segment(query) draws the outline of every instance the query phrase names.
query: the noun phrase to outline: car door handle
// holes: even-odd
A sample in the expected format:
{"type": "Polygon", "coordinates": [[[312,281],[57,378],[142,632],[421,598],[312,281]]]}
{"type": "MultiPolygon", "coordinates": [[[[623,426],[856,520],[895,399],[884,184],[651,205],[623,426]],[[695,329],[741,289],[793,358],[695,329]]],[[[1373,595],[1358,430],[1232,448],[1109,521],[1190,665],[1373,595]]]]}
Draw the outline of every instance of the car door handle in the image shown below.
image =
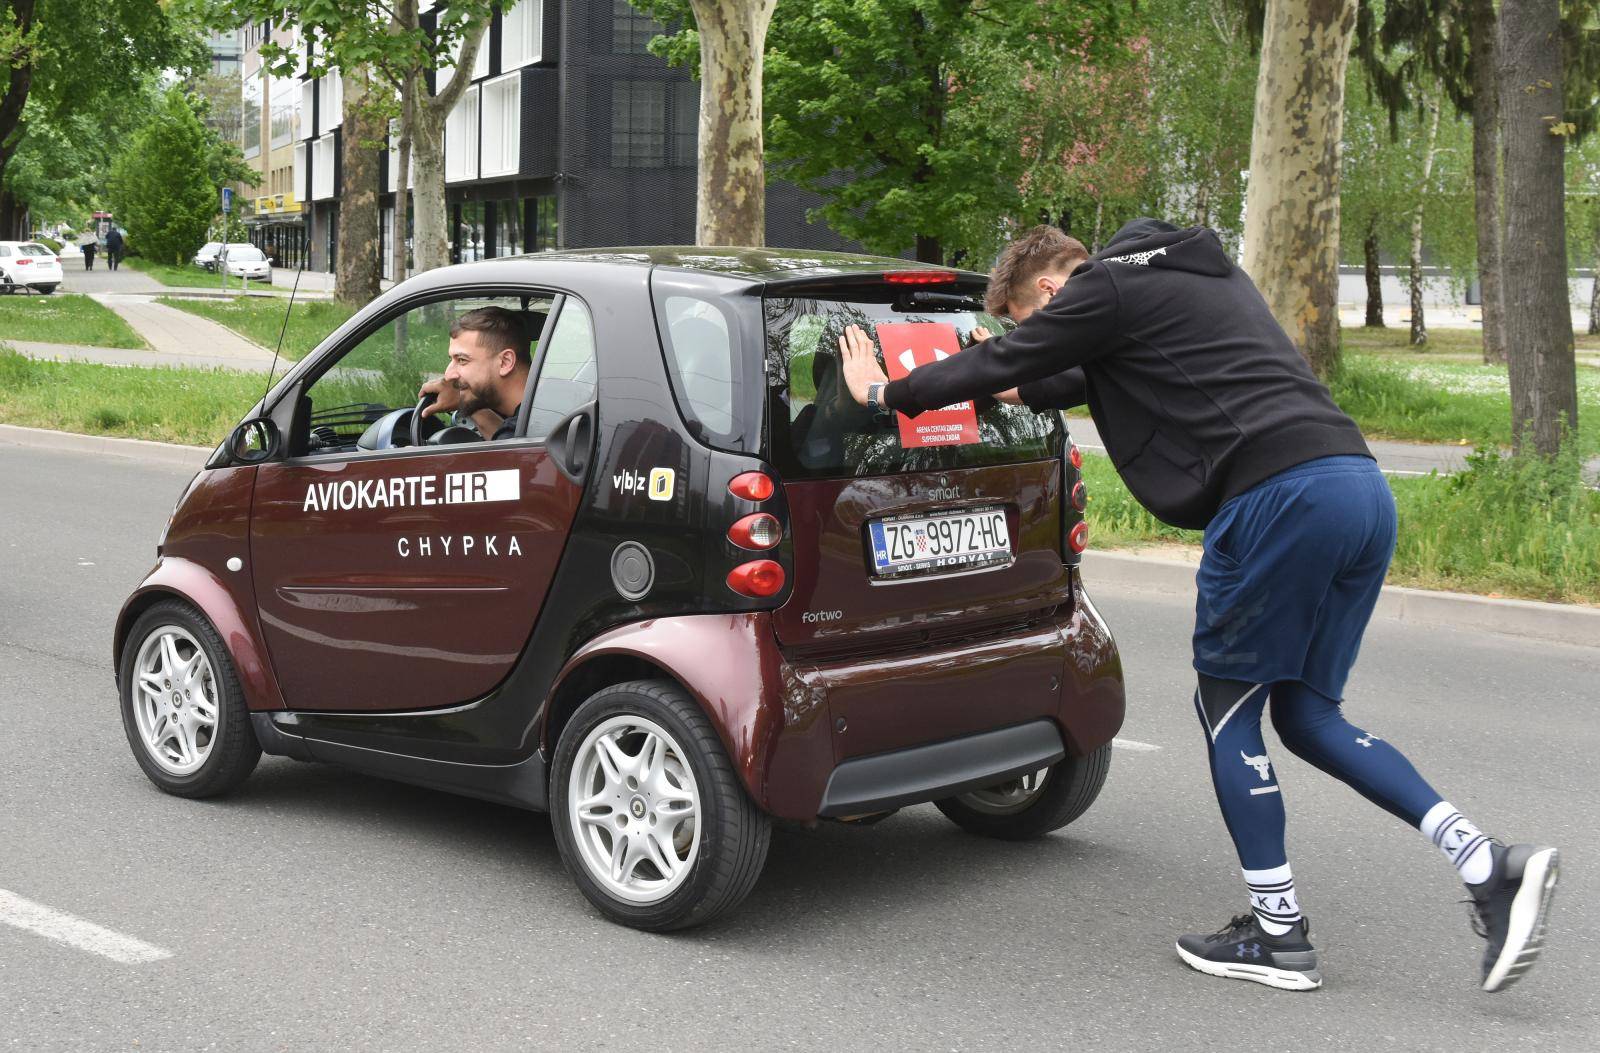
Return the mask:
{"type": "Polygon", "coordinates": [[[545,444],[557,467],[571,482],[580,484],[584,481],[590,461],[595,430],[594,421],[596,405],[590,402],[562,420],[552,430],[545,444]]]}

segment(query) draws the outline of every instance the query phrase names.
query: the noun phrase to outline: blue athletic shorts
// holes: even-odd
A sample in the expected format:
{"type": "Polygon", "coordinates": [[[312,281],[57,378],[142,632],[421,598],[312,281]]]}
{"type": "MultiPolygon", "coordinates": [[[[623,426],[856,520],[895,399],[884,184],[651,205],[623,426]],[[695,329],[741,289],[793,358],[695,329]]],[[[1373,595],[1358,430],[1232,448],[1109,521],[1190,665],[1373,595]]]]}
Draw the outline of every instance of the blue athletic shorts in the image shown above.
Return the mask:
{"type": "Polygon", "coordinates": [[[1312,460],[1279,473],[1225,503],[1204,532],[1204,551],[1197,575],[1198,596],[1193,646],[1195,670],[1209,676],[1258,684],[1298,680],[1331,699],[1340,700],[1364,631],[1377,600],[1396,542],[1396,512],[1391,490],[1372,458],[1343,455],[1312,460]]]}

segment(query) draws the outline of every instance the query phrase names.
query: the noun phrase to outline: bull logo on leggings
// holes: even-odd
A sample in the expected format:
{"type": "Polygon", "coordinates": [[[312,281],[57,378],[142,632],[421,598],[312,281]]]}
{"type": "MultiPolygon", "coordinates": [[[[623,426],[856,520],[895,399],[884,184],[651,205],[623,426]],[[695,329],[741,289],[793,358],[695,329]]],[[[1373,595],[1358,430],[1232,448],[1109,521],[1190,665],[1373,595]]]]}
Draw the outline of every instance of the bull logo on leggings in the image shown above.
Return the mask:
{"type": "Polygon", "coordinates": [[[1245,763],[1253,767],[1263,782],[1269,781],[1271,777],[1270,772],[1270,761],[1266,755],[1252,757],[1241,750],[1241,757],[1245,763]]]}

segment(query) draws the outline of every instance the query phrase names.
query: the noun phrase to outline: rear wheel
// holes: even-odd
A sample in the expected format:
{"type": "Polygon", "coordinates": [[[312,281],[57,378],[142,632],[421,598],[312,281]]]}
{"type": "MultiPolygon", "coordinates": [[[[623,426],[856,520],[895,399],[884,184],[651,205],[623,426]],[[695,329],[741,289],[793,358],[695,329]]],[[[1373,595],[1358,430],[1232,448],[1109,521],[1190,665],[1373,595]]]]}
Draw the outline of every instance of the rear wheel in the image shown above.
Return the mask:
{"type": "Polygon", "coordinates": [[[119,673],[122,719],[135,758],[148,777],[163,791],[192,799],[213,796],[232,790],[254,770],[261,752],[250,721],[236,673],[226,648],[209,622],[189,605],[178,601],[164,601],[151,607],[136,621],[124,647],[119,673]]]}
{"type": "Polygon", "coordinates": [[[667,931],[699,925],[738,905],[754,886],[764,863],[770,839],[770,821],[745,792],[715,732],[697,704],[679,686],[667,681],[637,681],[611,686],[590,697],[577,709],[561,734],[552,766],[551,816],[563,862],[585,896],[605,915],[622,924],[650,931],[667,931]]]}
{"type": "Polygon", "coordinates": [[[1098,797],[1109,770],[1111,747],[1109,742],[1085,756],[1068,757],[1051,766],[989,787],[934,802],[949,819],[973,834],[1007,840],[1035,839],[1070,823],[1084,813],[1098,797]]]}
{"type": "Polygon", "coordinates": [[[36,286],[35,288],[40,294],[47,295],[52,294],[56,289],[58,285],[52,284],[36,286]]]}

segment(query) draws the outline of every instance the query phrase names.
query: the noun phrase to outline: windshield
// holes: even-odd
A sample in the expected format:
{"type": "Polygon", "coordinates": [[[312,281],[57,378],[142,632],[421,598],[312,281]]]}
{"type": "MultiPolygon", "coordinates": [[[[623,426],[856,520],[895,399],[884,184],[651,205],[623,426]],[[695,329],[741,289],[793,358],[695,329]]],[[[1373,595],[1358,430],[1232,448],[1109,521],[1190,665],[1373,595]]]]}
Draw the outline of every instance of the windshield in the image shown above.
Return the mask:
{"type": "Polygon", "coordinates": [[[975,309],[898,308],[890,301],[905,294],[886,286],[883,292],[859,293],[856,300],[775,298],[764,301],[772,456],[786,476],[816,478],[946,470],[1042,459],[1058,455],[1065,433],[1058,413],[1035,414],[1023,407],[998,404],[982,408],[967,402],[911,418],[874,418],[847,395],[839,366],[838,339],[847,325],[861,325],[878,344],[881,358],[892,380],[922,365],[957,354],[972,342],[972,329],[982,326],[997,334],[1003,330],[1000,321],[975,309]]]}

